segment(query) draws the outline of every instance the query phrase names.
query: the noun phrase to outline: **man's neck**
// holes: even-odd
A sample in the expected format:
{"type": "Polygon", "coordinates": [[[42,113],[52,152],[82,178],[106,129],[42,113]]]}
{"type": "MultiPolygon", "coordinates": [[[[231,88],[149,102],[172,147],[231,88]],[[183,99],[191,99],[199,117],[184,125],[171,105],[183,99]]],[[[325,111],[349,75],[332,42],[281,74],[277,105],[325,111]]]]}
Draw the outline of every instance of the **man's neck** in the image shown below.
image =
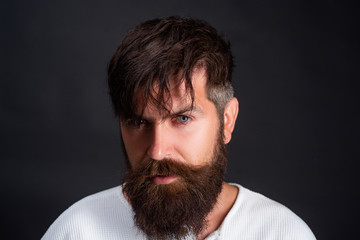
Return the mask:
{"type": "Polygon", "coordinates": [[[239,188],[235,187],[225,182],[223,184],[222,190],[218,197],[217,202],[214,207],[208,215],[206,219],[207,219],[207,225],[205,229],[197,236],[197,239],[200,240],[204,239],[219,228],[234,204],[238,195],[239,188]]]}

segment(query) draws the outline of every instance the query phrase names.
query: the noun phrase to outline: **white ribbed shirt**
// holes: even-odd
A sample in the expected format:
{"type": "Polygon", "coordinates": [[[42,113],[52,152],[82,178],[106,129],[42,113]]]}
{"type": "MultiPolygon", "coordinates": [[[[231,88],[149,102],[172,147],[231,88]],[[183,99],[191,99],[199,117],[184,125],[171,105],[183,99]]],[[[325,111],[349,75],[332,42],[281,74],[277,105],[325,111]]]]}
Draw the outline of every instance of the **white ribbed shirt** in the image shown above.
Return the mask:
{"type": "MultiPolygon", "coordinates": [[[[122,186],[118,186],[89,196],[77,202],[60,215],[50,227],[42,238],[42,240],[121,240],[147,239],[135,225],[133,219],[133,212],[131,206],[126,200],[122,192],[122,186]]],[[[237,184],[231,184],[239,188],[239,192],[236,200],[232,208],[227,215],[218,230],[209,235],[205,240],[315,240],[315,237],[307,225],[296,215],[290,210],[284,206],[260,194],[249,190],[237,184]]],[[[195,237],[189,235],[187,239],[195,239],[195,237]]]]}

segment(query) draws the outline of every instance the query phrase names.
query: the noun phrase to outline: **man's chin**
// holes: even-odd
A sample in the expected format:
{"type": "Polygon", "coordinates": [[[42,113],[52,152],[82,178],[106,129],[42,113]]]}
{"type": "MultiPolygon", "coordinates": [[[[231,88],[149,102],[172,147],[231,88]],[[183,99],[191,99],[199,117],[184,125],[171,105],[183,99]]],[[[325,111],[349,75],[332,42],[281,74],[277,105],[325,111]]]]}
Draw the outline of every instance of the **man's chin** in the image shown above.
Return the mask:
{"type": "Polygon", "coordinates": [[[124,190],[133,209],[134,213],[134,219],[136,226],[140,228],[149,239],[180,239],[191,233],[196,236],[207,226],[206,217],[213,208],[222,189],[223,179],[226,165],[225,148],[221,147],[222,139],[219,145],[215,150],[213,157],[208,159],[209,164],[196,168],[176,163],[170,159],[161,161],[151,160],[140,169],[136,170],[128,169],[124,178],[124,190]]]}

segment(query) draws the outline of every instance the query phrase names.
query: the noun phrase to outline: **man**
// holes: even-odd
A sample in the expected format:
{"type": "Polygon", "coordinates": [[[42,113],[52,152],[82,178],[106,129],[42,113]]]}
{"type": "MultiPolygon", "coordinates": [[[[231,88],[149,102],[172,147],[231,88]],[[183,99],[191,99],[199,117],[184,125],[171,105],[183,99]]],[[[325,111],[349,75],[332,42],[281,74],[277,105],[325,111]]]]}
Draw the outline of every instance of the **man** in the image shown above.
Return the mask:
{"type": "Polygon", "coordinates": [[[229,143],[238,113],[238,101],[233,96],[233,89],[231,84],[232,58],[229,43],[220,36],[215,29],[200,20],[169,17],[170,18],[150,20],[139,25],[127,33],[111,60],[108,70],[108,79],[110,94],[116,115],[119,119],[124,152],[128,168],[121,186],[101,192],[83,199],[64,212],[53,224],[45,234],[43,239],[246,239],[306,240],[315,239],[311,231],[302,220],[284,206],[239,185],[224,182],[224,174],[226,166],[226,144],[229,143]]]}

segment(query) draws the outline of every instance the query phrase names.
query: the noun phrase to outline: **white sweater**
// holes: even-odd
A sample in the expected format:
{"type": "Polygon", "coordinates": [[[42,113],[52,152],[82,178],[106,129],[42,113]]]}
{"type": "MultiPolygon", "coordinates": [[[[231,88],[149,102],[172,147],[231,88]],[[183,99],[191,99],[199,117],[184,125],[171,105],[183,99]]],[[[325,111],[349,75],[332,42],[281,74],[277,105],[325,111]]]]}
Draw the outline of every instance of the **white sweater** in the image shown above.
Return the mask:
{"type": "MultiPolygon", "coordinates": [[[[42,240],[123,240],[146,239],[142,232],[134,225],[132,208],[123,195],[121,185],[95,194],[87,197],[77,202],[60,215],[43,236],[42,240]]],[[[296,215],[286,207],[260,194],[251,191],[237,184],[231,184],[239,188],[239,193],[235,203],[218,230],[214,232],[205,239],[210,240],[273,240],[314,240],[315,238],[308,226],[296,215]]],[[[195,239],[195,236],[190,236],[186,239],[195,239]]]]}

